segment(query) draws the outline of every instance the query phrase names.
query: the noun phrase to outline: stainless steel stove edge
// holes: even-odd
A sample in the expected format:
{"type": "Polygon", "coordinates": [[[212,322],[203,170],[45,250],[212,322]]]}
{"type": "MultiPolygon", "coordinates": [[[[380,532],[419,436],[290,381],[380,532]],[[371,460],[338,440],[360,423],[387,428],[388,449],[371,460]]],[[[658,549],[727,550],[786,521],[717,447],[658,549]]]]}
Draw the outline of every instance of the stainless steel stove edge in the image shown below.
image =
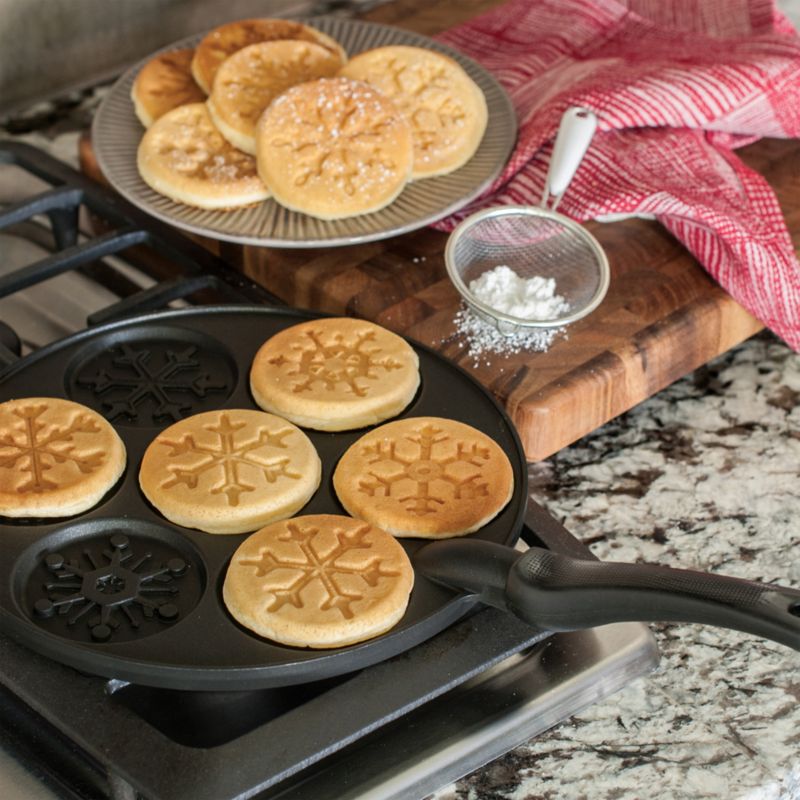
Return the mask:
{"type": "Polygon", "coordinates": [[[328,758],[298,780],[259,796],[260,800],[302,800],[311,796],[318,800],[418,800],[455,781],[620,689],[657,666],[660,655],[650,628],[640,623],[622,623],[586,631],[555,635],[526,653],[516,655],[374,734],[366,742],[328,758]]]}

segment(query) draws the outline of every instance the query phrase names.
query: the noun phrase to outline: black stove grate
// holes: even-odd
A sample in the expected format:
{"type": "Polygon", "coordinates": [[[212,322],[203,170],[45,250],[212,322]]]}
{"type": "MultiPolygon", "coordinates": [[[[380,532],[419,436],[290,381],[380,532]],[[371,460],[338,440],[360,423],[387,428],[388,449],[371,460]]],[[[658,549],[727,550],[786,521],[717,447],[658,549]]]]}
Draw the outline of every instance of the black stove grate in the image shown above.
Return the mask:
{"type": "MultiPolygon", "coordinates": [[[[0,232],[38,217],[48,218],[56,251],[42,259],[0,276],[0,299],[71,270],[79,271],[103,284],[111,285],[123,296],[116,302],[90,315],[85,324],[94,325],[163,308],[181,299],[193,304],[224,303],[255,303],[279,306],[283,304],[278,298],[228,265],[204,247],[141,211],[114,193],[40,150],[24,143],[0,140],[0,165],[13,165],[53,187],[0,210],[0,232]],[[143,289],[127,281],[103,260],[110,256],[122,256],[140,271],[156,279],[156,284],[143,289]],[[87,215],[99,233],[87,235],[80,229],[83,215],[87,215]]],[[[0,335],[0,367],[11,363],[19,357],[13,344],[0,335]]]]}

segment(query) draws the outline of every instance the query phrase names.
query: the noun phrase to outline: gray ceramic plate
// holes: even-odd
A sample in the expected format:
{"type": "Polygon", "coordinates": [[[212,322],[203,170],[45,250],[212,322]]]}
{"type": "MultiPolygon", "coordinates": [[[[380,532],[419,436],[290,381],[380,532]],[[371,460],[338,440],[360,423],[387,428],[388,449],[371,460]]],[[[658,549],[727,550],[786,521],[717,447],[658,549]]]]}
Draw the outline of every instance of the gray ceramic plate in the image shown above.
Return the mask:
{"type": "MultiPolygon", "coordinates": [[[[152,190],[141,180],[136,165],[136,152],[144,130],[136,117],[130,97],[131,86],[144,61],[130,69],[112,88],[95,115],[92,132],[94,149],[101,169],[114,188],[134,204],[163,221],[192,232],[218,239],[253,245],[287,247],[315,247],[352,244],[386,238],[425,226],[451,214],[479,195],[502,170],[516,141],[517,122],[510,100],[495,78],[473,61],[427,37],[389,26],[335,17],[317,17],[306,21],[339,41],[350,55],[382,45],[400,44],[426,47],[446,54],[457,60],[484,92],[489,110],[489,125],[477,152],[467,164],[453,173],[409,184],[391,205],[375,213],[334,221],[323,221],[283,208],[270,199],[256,206],[230,211],[210,211],[176,203],[152,190]]],[[[169,50],[194,46],[200,38],[199,34],[163,49],[169,50]]]]}

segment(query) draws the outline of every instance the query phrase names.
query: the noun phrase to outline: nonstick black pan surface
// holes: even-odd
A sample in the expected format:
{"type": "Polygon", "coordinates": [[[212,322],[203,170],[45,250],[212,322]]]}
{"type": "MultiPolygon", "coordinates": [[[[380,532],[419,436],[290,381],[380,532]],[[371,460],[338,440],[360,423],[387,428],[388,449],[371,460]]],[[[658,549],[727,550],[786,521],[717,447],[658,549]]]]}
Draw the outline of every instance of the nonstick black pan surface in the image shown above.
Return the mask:
{"type": "MultiPolygon", "coordinates": [[[[179,418],[211,409],[256,408],[248,389],[249,364],[260,345],[274,333],[315,316],[295,311],[228,306],[155,313],[83,332],[19,361],[0,375],[0,400],[40,396],[66,397],[94,408],[110,419],[126,444],[129,464],[121,481],[95,509],[69,519],[16,521],[0,517],[0,627],[33,649],[87,672],[149,685],[185,689],[246,689],[304,682],[352,671],[400,653],[449,626],[477,602],[475,595],[437,584],[418,574],[407,612],[396,628],[381,637],[345,648],[318,651],[287,647],[262,639],[239,626],[223,607],[221,588],[230,556],[247,535],[213,535],[172,525],[147,503],[138,487],[138,469],[144,450],[158,432],[179,418]]],[[[493,521],[467,539],[513,546],[521,529],[527,494],[525,457],[513,426],[494,398],[465,372],[431,350],[415,345],[420,360],[421,388],[401,417],[440,416],[462,421],[490,435],[507,453],[514,470],[515,489],[510,503],[493,521]]],[[[339,457],[366,430],[338,433],[307,432],[324,463],[321,487],[300,514],[345,513],[332,490],[332,474],[339,457]]],[[[402,540],[411,558],[424,540],[402,540]]]]}

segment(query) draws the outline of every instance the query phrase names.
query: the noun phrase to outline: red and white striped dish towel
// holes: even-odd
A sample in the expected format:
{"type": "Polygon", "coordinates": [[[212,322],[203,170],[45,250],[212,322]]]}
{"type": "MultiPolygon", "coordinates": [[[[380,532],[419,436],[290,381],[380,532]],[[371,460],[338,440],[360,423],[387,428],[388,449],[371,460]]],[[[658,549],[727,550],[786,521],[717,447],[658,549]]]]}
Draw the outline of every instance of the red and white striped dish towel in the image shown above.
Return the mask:
{"type": "Polygon", "coordinates": [[[653,215],[692,252],[703,267],[742,305],[796,350],[800,350],[800,268],[778,203],[768,183],[735,155],[734,149],[762,137],[800,137],[800,36],[767,0],[512,0],[508,3],[437,37],[482,64],[498,78],[513,101],[520,125],[519,140],[510,162],[486,195],[440,225],[446,230],[480,206],[510,203],[539,203],[553,139],[563,112],[572,104],[594,108],[599,118],[597,135],[558,210],[576,219],[604,218],[608,215],[653,215]]]}

